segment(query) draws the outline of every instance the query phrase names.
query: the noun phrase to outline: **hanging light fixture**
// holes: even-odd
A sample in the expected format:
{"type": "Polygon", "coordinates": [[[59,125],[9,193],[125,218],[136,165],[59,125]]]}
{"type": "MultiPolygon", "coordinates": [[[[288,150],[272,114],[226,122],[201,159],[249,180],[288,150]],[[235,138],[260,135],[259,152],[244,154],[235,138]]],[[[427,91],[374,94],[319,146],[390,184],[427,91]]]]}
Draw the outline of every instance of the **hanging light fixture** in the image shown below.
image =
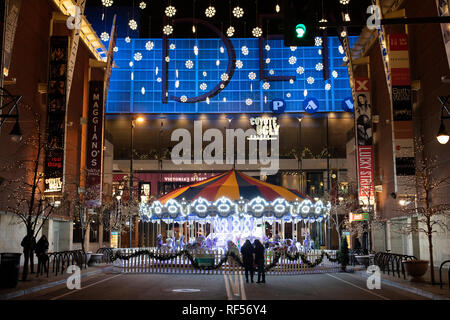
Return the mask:
{"type": "Polygon", "coordinates": [[[439,143],[442,144],[447,144],[450,138],[450,137],[447,130],[446,129],[444,122],[445,119],[450,119],[450,113],[447,107],[447,104],[450,99],[450,95],[446,97],[440,96],[438,98],[442,105],[441,114],[441,118],[440,127],[436,137],[439,143]],[[445,109],[448,115],[444,117],[444,109],[445,109]]]}
{"type": "Polygon", "coordinates": [[[12,130],[10,133],[11,140],[15,142],[20,142],[22,139],[22,134],[19,122],[17,117],[16,121],[15,125],[14,125],[12,130]]]}

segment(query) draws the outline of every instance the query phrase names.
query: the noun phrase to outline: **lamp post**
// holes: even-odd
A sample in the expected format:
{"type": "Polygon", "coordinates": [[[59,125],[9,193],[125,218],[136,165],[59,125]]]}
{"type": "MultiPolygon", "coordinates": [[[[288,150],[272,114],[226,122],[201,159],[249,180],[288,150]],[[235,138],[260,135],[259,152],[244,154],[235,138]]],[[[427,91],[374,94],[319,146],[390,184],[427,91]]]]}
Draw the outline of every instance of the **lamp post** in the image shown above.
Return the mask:
{"type": "Polygon", "coordinates": [[[0,87],[0,102],[1,100],[0,109],[0,130],[4,123],[9,119],[15,119],[16,121],[10,134],[11,138],[14,142],[20,142],[22,139],[22,134],[19,122],[19,115],[18,104],[22,97],[23,96],[14,96],[5,89],[0,87]],[[15,110],[15,114],[11,114],[14,112],[15,110]]]}
{"type": "Polygon", "coordinates": [[[134,143],[134,129],[136,125],[136,123],[142,123],[145,121],[143,117],[136,117],[131,119],[131,131],[130,144],[131,148],[130,153],[130,165],[129,186],[129,246],[131,249],[132,245],[132,217],[131,210],[132,212],[133,190],[133,165],[134,143]]]}
{"type": "Polygon", "coordinates": [[[447,144],[450,138],[448,131],[446,129],[444,122],[445,119],[450,119],[450,112],[448,108],[447,107],[447,103],[449,102],[450,96],[445,97],[441,96],[438,98],[442,105],[440,127],[436,137],[439,143],[442,144],[447,144]],[[444,108],[448,115],[444,117],[444,108]]]}

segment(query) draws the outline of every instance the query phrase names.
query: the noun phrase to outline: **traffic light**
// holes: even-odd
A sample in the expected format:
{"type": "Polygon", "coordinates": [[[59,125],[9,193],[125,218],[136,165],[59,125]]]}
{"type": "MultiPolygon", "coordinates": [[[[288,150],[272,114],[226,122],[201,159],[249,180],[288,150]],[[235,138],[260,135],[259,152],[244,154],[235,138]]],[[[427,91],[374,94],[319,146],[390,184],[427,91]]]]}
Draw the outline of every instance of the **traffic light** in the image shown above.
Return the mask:
{"type": "Polygon", "coordinates": [[[315,46],[315,37],[319,36],[318,27],[318,11],[317,0],[285,0],[283,8],[284,14],[284,46],[315,46]]]}

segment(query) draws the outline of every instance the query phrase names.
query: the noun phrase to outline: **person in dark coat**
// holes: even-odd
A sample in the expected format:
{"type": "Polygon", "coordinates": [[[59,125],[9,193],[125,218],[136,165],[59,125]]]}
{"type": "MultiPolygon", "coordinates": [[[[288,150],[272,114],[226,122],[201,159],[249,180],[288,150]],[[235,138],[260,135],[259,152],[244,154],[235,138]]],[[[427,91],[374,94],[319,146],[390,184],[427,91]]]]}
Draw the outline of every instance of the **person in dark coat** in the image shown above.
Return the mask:
{"type": "Polygon", "coordinates": [[[48,258],[47,254],[49,246],[49,243],[45,235],[42,235],[42,236],[36,245],[36,249],[35,251],[38,258],[38,267],[37,271],[38,275],[43,272],[47,272],[47,263],[46,263],[48,258]]]}
{"type": "Polygon", "coordinates": [[[248,284],[249,280],[248,276],[250,272],[250,275],[252,284],[254,281],[253,279],[254,275],[254,271],[253,267],[254,261],[254,249],[250,241],[246,240],[244,244],[241,248],[241,252],[243,259],[243,265],[244,263],[246,281],[248,284]]]}
{"type": "Polygon", "coordinates": [[[34,253],[36,245],[36,240],[34,236],[30,235],[27,234],[23,239],[21,243],[21,246],[25,249],[23,249],[25,261],[29,259],[30,267],[30,273],[33,274],[34,272],[34,253]]]}
{"type": "Polygon", "coordinates": [[[264,256],[265,251],[264,247],[259,240],[255,240],[254,244],[255,248],[255,264],[257,265],[258,275],[258,279],[257,283],[265,283],[265,269],[264,271],[265,265],[265,254],[264,256]]]}

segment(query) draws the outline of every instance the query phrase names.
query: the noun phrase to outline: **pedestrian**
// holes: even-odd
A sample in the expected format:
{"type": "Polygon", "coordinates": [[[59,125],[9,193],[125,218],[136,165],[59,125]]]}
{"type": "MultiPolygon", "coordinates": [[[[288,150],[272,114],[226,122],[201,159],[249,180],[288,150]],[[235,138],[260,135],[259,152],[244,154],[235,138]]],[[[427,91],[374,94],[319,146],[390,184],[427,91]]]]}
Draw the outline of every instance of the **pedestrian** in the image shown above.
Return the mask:
{"type": "Polygon", "coordinates": [[[38,258],[38,264],[37,275],[42,274],[42,272],[47,272],[47,263],[48,257],[47,252],[48,254],[49,243],[45,235],[42,235],[42,236],[36,245],[36,251],[35,251],[38,258]]]}
{"type": "Polygon", "coordinates": [[[248,284],[249,280],[249,274],[250,272],[250,277],[252,284],[254,281],[253,279],[254,275],[254,271],[253,267],[254,261],[254,249],[250,241],[247,239],[241,249],[241,253],[243,258],[243,261],[245,272],[246,281],[248,284]]]}
{"type": "Polygon", "coordinates": [[[27,261],[29,258],[30,270],[32,275],[34,272],[34,253],[36,245],[36,241],[34,236],[32,235],[27,234],[23,239],[21,243],[21,245],[23,248],[24,255],[25,261],[25,265],[27,265],[27,261]]]}
{"type": "Polygon", "coordinates": [[[254,241],[255,250],[255,264],[257,265],[258,275],[258,279],[257,283],[265,283],[265,251],[264,247],[258,239],[254,241]]]}
{"type": "MultiPolygon", "coordinates": [[[[228,240],[227,245],[228,251],[229,253],[233,253],[237,258],[239,253],[239,252],[238,248],[234,242],[230,240],[228,240]]],[[[228,262],[230,267],[232,271],[234,271],[238,269],[238,265],[234,257],[230,256],[228,258],[228,262]]]]}

